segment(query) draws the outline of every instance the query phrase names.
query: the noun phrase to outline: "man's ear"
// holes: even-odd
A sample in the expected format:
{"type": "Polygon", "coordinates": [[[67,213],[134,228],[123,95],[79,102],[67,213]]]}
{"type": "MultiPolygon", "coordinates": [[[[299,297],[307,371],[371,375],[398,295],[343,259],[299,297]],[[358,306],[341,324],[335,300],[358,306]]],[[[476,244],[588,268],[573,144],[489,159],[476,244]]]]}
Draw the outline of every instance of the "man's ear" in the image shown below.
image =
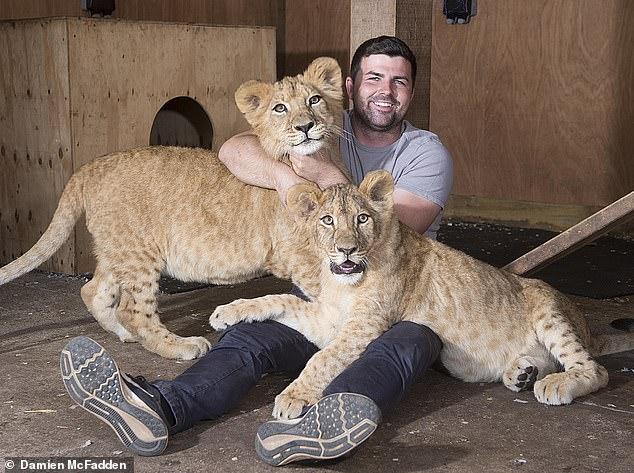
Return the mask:
{"type": "Polygon", "coordinates": [[[345,85],[348,98],[351,101],[353,98],[354,83],[352,78],[349,75],[345,80],[345,85]]]}
{"type": "Polygon", "coordinates": [[[254,80],[250,80],[239,86],[235,93],[235,101],[238,108],[245,116],[245,117],[251,125],[251,119],[254,115],[261,107],[269,102],[273,92],[273,86],[270,84],[254,80]]]}
{"type": "Polygon", "coordinates": [[[306,80],[314,84],[323,94],[328,94],[332,99],[342,101],[342,74],[341,69],[338,63],[334,58],[328,57],[319,57],[312,62],[305,71],[303,75],[306,80]]]}
{"type": "Polygon", "coordinates": [[[394,184],[393,179],[390,173],[384,170],[376,170],[368,173],[359,186],[359,191],[368,197],[370,201],[377,204],[382,208],[391,208],[393,204],[393,200],[394,184]]]}
{"type": "Polygon", "coordinates": [[[304,183],[292,186],[287,192],[286,199],[287,208],[291,214],[302,219],[307,219],[318,206],[322,193],[317,185],[310,183],[304,183]]]}

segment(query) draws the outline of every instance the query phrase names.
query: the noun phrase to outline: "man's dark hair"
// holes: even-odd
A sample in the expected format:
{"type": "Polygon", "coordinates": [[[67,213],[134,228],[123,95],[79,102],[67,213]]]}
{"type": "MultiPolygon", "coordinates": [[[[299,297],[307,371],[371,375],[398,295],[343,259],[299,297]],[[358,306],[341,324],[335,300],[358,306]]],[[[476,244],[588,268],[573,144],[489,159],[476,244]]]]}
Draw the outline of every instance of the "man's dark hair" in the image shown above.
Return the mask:
{"type": "Polygon", "coordinates": [[[361,61],[363,58],[372,55],[381,54],[393,57],[402,57],[410,63],[412,75],[412,82],[415,82],[417,65],[415,56],[405,42],[396,37],[390,36],[379,36],[379,37],[368,39],[359,46],[355,52],[352,59],[350,69],[350,76],[354,82],[357,73],[359,72],[361,61]]]}

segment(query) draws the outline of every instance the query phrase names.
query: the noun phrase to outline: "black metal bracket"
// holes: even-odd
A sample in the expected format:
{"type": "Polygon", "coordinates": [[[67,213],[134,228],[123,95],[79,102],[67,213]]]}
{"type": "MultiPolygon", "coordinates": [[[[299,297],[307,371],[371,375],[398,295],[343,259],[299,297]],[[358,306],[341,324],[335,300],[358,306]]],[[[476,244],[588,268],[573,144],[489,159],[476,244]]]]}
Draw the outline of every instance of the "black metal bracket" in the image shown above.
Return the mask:
{"type": "Polygon", "coordinates": [[[80,2],[82,10],[88,11],[91,16],[110,16],[115,9],[115,0],[81,0],[80,2]]]}
{"type": "Polygon", "coordinates": [[[477,9],[476,4],[476,0],[444,0],[443,9],[443,13],[446,17],[447,24],[464,24],[469,22],[471,17],[476,15],[477,9]]]}

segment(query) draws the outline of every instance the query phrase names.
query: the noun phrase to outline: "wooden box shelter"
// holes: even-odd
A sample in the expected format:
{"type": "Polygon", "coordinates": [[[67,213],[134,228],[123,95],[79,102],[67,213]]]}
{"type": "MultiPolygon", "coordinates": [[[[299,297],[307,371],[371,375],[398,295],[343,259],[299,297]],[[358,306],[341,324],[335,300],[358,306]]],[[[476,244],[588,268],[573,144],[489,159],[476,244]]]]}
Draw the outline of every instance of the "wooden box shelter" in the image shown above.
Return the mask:
{"type": "MultiPolygon", "coordinates": [[[[77,18],[48,18],[0,22],[0,262],[7,263],[27,251],[48,226],[64,186],[74,171],[96,157],[115,151],[153,144],[191,144],[217,148],[229,137],[248,127],[234,103],[234,92],[241,83],[250,79],[275,81],[275,30],[271,28],[236,27],[215,27],[189,24],[77,18]]],[[[75,234],[43,268],[74,274],[93,270],[89,236],[83,223],[78,223],[75,234]]]]}

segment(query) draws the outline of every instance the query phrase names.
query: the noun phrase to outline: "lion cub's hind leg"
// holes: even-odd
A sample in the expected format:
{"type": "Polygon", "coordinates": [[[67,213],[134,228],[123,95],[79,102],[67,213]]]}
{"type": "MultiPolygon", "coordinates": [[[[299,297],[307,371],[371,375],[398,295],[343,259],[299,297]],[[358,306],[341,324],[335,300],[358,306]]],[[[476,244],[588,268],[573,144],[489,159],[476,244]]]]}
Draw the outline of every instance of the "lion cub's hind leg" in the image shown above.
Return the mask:
{"type": "Polygon", "coordinates": [[[105,330],[113,333],[118,336],[121,341],[126,342],[136,342],[137,338],[128,331],[118,320],[116,312],[121,300],[121,294],[120,287],[115,282],[112,274],[103,270],[98,266],[92,279],[81,288],[81,296],[86,306],[96,320],[105,330]]]}
{"type": "Polygon", "coordinates": [[[166,358],[188,360],[197,358],[205,354],[211,346],[210,342],[204,337],[181,337],[171,332],[161,323],[158,313],[157,293],[160,274],[159,258],[153,256],[146,251],[118,255],[118,261],[113,270],[114,278],[118,283],[121,291],[121,300],[117,310],[117,318],[122,325],[137,338],[144,348],[166,358]]]}
{"type": "Polygon", "coordinates": [[[590,338],[589,331],[582,315],[571,306],[563,303],[554,295],[550,298],[542,298],[541,306],[536,313],[535,329],[538,340],[545,346],[564,369],[564,372],[552,373],[535,382],[534,393],[537,400],[543,403],[554,405],[569,404],[576,398],[594,392],[608,384],[608,374],[605,368],[594,361],[584,343],[589,343],[590,338]]]}

